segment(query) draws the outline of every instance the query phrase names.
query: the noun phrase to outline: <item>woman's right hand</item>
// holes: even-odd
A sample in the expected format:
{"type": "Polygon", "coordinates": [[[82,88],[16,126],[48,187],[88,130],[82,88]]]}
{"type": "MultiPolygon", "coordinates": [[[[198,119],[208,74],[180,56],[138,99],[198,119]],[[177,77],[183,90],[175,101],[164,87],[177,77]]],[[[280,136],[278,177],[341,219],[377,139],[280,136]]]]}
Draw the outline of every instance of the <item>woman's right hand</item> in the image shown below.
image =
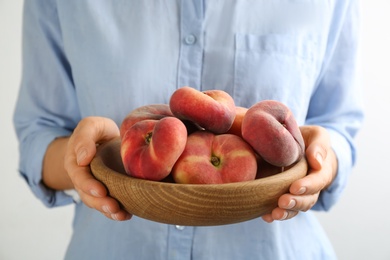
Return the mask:
{"type": "Polygon", "coordinates": [[[96,179],[91,174],[89,165],[96,153],[96,149],[98,145],[119,136],[119,130],[115,122],[110,119],[102,117],[88,117],[81,120],[75,129],[73,133],[69,138],[64,160],[64,167],[75,188],[84,204],[101,212],[107,217],[111,219],[121,221],[131,219],[131,214],[120,207],[118,201],[108,195],[108,192],[104,185],[96,179]]]}

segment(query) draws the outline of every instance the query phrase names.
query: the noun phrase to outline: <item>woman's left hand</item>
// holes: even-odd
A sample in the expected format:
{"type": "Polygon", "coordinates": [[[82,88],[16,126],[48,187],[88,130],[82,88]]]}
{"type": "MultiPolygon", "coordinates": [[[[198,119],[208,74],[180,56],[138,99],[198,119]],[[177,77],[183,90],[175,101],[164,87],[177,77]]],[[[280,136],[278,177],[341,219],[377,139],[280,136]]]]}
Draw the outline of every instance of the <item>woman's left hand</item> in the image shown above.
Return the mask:
{"type": "Polygon", "coordinates": [[[300,128],[305,142],[306,150],[305,152],[309,167],[308,174],[303,178],[292,183],[289,189],[289,193],[283,194],[278,201],[278,206],[269,214],[262,216],[263,220],[269,223],[273,222],[275,220],[285,220],[293,218],[301,211],[307,211],[313,207],[318,200],[320,192],[328,187],[329,187],[336,175],[337,169],[337,159],[335,154],[331,147],[329,134],[325,128],[318,126],[302,126],[300,128]]]}

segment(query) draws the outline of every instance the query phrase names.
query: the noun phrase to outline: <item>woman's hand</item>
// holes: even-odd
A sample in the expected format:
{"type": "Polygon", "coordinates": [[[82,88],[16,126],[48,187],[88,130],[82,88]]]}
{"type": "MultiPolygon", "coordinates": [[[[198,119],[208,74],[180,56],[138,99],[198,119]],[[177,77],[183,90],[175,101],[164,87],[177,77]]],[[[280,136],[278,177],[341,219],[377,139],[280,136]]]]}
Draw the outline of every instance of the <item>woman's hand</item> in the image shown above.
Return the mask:
{"type": "Polygon", "coordinates": [[[104,185],[93,177],[90,171],[89,165],[95,155],[97,145],[108,141],[119,136],[119,130],[115,122],[107,118],[97,117],[88,117],[80,121],[78,125],[69,139],[65,155],[64,163],[64,167],[67,172],[70,179],[85,205],[99,211],[109,218],[120,221],[130,219],[131,215],[126,211],[120,207],[119,203],[113,198],[109,196],[104,185]]]}
{"type": "Polygon", "coordinates": [[[326,129],[319,126],[301,126],[301,131],[305,142],[306,150],[306,156],[309,166],[308,174],[303,178],[292,183],[290,187],[289,192],[281,196],[278,201],[278,206],[269,214],[262,216],[263,220],[269,223],[273,222],[275,220],[284,220],[292,218],[297,215],[300,211],[306,211],[312,208],[317,201],[321,191],[329,186],[335,177],[337,170],[337,159],[335,153],[331,148],[329,135],[326,129]]]}

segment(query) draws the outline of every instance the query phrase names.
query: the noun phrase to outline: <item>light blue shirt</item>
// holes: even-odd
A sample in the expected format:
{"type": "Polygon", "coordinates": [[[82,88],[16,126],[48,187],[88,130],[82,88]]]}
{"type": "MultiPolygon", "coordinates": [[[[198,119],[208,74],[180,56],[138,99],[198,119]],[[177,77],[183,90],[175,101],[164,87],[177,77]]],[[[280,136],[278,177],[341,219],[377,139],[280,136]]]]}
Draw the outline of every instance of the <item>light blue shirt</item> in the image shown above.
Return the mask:
{"type": "MultiPolygon", "coordinates": [[[[81,1],[25,0],[23,39],[23,74],[20,93],[14,116],[15,126],[20,143],[20,173],[26,180],[34,194],[49,207],[73,203],[72,198],[61,191],[50,190],[41,183],[42,160],[48,144],[56,137],[70,135],[80,119],[89,116],[100,116],[112,118],[119,124],[128,112],[139,106],[155,103],[168,103],[170,95],[178,88],[187,85],[200,90],[221,89],[231,94],[237,105],[248,107],[261,100],[274,99],[285,103],[293,112],[299,124],[314,124],[326,127],[331,135],[332,144],[339,161],[338,175],[333,184],[322,192],[314,210],[328,210],[337,201],[345,186],[355,160],[354,138],[363,118],[356,77],[356,66],[359,10],[357,0],[330,1],[206,0],[123,1],[85,0],[81,1]]],[[[183,227],[152,222],[135,217],[126,223],[112,221],[81,203],[76,203],[74,231],[66,259],[300,259],[335,259],[334,252],[321,227],[311,212],[302,213],[290,220],[268,224],[259,219],[232,225],[209,227],[183,227]]]]}

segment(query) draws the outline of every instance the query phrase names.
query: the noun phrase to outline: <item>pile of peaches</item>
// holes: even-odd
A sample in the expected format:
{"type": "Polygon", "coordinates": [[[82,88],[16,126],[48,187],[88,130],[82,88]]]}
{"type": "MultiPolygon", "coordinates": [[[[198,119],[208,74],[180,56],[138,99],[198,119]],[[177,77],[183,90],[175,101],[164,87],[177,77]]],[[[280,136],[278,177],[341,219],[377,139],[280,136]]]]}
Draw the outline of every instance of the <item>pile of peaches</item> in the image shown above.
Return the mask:
{"type": "Polygon", "coordinates": [[[122,160],[126,173],[133,177],[156,181],[171,179],[176,183],[187,184],[216,184],[254,180],[260,176],[258,164],[260,160],[276,167],[288,167],[302,158],[305,149],[303,138],[298,125],[290,109],[281,102],[273,100],[266,100],[260,101],[249,108],[236,106],[232,97],[227,93],[221,90],[214,90],[200,91],[187,86],[178,89],[171,95],[169,104],[153,104],[140,107],[130,112],[124,119],[120,127],[121,145],[120,151],[122,160]]]}

